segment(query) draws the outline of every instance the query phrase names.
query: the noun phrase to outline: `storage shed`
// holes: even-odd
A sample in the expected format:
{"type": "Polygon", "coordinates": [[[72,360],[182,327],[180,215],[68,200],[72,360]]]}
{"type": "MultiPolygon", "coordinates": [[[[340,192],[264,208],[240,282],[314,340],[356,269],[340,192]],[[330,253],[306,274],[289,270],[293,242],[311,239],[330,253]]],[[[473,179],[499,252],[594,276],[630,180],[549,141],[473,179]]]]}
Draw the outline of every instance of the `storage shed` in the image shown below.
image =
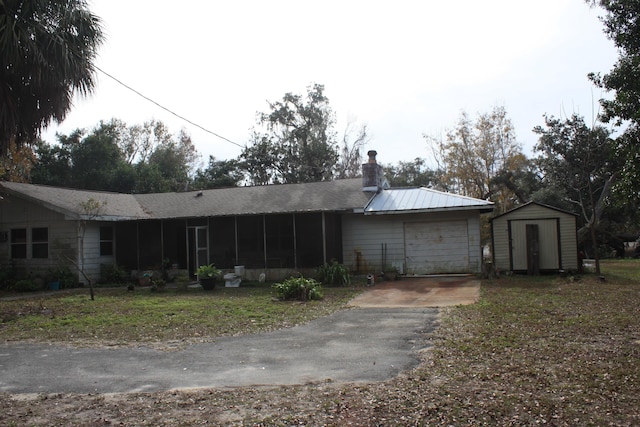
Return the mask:
{"type": "Polygon", "coordinates": [[[563,270],[578,270],[578,264],[576,214],[553,207],[534,202],[530,202],[491,219],[493,265],[499,270],[533,274],[541,272],[551,272],[563,270]]]}

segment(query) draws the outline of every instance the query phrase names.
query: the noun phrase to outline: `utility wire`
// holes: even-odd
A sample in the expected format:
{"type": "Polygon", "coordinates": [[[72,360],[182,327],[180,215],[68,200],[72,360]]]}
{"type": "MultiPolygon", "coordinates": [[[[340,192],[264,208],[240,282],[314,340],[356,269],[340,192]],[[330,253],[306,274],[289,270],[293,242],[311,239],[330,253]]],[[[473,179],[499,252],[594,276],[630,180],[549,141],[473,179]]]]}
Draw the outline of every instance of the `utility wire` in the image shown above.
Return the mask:
{"type": "Polygon", "coordinates": [[[157,106],[173,115],[202,130],[221,139],[237,146],[241,148],[245,147],[233,141],[214,132],[209,130],[198,124],[182,116],[167,108],[150,98],[124,83],[115,77],[108,73],[103,70],[97,66],[93,65],[93,69],[94,68],[124,87],[141,97],[157,106]]]}
{"type": "MultiPolygon", "coordinates": [[[[157,106],[184,121],[212,135],[237,146],[241,148],[245,147],[231,140],[205,128],[202,126],[182,116],[167,108],[124,83],[115,77],[93,64],[91,64],[92,67],[134,93],[157,106]]],[[[14,18],[19,20],[28,25],[38,26],[46,32],[48,32],[44,25],[40,22],[32,21],[28,21],[25,19],[18,13],[8,7],[5,7],[7,11],[11,12],[14,18]]],[[[70,48],[70,52],[77,57],[80,58],[79,54],[70,48]]],[[[60,42],[60,39],[55,41],[60,42]]]]}

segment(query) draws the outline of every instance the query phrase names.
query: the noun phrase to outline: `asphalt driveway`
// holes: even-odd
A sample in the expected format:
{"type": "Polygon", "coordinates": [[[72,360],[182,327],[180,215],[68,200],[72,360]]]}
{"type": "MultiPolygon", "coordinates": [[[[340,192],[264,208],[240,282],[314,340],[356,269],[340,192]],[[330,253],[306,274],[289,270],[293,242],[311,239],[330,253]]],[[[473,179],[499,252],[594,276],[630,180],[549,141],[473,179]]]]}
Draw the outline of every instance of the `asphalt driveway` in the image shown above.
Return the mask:
{"type": "MultiPolygon", "coordinates": [[[[375,286],[363,294],[370,300],[353,301],[353,307],[299,326],[262,334],[221,338],[213,343],[191,345],[182,350],[169,352],[146,348],[88,349],[38,344],[0,344],[0,391],[12,393],[53,393],[57,392],[98,393],[156,391],[203,387],[226,387],[256,385],[279,385],[329,381],[338,382],[369,382],[384,381],[418,364],[418,351],[429,346],[428,336],[437,325],[438,309],[422,306],[414,301],[413,306],[407,307],[407,292],[435,295],[433,282],[425,281],[421,286],[404,280],[375,286]],[[398,307],[390,303],[404,299],[406,306],[398,307]],[[384,289],[390,297],[384,299],[384,289]]],[[[468,288],[465,283],[439,286],[468,288]]]]}

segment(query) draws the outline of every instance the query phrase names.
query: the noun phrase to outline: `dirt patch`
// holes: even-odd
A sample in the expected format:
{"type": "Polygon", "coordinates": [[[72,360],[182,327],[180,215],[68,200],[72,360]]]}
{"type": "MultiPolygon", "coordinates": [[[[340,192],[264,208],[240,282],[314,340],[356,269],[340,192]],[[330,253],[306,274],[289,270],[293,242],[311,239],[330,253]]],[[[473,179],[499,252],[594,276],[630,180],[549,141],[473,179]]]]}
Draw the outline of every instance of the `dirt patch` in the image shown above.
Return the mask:
{"type": "Polygon", "coordinates": [[[436,276],[437,277],[405,278],[394,281],[381,282],[350,301],[349,306],[368,308],[376,307],[383,308],[402,308],[443,307],[472,304],[476,302],[480,295],[480,281],[473,276],[464,277],[436,276]]]}

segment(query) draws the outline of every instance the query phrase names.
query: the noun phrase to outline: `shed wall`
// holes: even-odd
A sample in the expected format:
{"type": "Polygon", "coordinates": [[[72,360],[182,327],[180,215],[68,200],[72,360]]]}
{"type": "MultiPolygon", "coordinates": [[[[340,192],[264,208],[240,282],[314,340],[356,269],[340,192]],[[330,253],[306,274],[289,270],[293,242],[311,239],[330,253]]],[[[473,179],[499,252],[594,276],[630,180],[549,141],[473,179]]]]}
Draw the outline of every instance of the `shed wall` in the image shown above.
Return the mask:
{"type": "MultiPolygon", "coordinates": [[[[512,269],[511,264],[511,255],[509,237],[509,221],[521,221],[525,223],[528,221],[533,224],[540,223],[541,220],[553,219],[557,218],[559,222],[560,241],[561,269],[570,270],[576,270],[578,267],[576,225],[576,220],[573,215],[535,204],[532,204],[515,210],[493,219],[492,224],[493,254],[494,265],[502,271],[509,271],[512,269]]],[[[541,248],[541,251],[552,252],[554,248],[541,248]]]]}

